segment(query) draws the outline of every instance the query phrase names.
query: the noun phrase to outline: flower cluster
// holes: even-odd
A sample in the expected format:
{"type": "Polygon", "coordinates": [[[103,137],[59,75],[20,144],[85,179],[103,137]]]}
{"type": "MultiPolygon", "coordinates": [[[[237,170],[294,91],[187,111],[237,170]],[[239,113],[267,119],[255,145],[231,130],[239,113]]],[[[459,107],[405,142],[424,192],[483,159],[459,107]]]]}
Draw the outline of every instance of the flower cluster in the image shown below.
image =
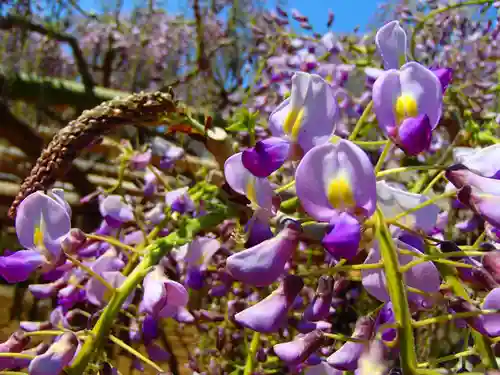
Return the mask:
{"type": "MultiPolygon", "coordinates": [[[[204,140],[214,159],[201,159],[159,136],[136,150],[127,141],[117,144],[122,175],[127,168],[140,175],[137,195],[127,194],[120,183],[82,198],[82,203],[97,202],[100,225],[89,233],[71,226],[74,214],[61,189],[55,188],[30,194],[18,206],[14,227],[22,249],[0,255],[0,276],[10,284],[29,281],[28,290],[36,300],[52,301],[52,309],[46,317],[25,321],[0,347],[0,371],[26,369],[31,374],[118,373],[118,362],[108,346],[117,345],[141,372],[146,365],[160,374],[176,366],[177,344],[170,341],[172,327],[197,338],[186,346],[191,373],[252,375],[268,373],[389,375],[399,371],[406,375],[430,373],[496,373],[500,316],[500,152],[494,132],[480,138],[470,126],[482,121],[453,102],[460,91],[453,69],[438,58],[439,66],[423,58],[411,62],[408,51],[414,49],[399,20],[384,24],[376,34],[372,49],[380,56],[384,70],[373,67],[366,97],[354,104],[347,82],[357,68],[337,61],[343,45],[330,34],[309,44],[297,37],[286,55],[268,57],[270,67],[260,78],[259,86],[265,86],[248,107],[236,109],[236,117],[227,116],[227,133],[236,130],[231,156],[223,158],[209,145],[216,128],[205,118],[204,140]],[[450,111],[449,106],[468,121],[446,148],[442,126],[450,111]],[[281,87],[281,102],[271,105],[267,100],[269,87],[281,87]],[[259,96],[267,105],[258,106],[259,96]]],[[[312,28],[306,16],[278,8],[263,22],[279,29],[293,20],[306,30],[312,28]]],[[[199,125],[192,116],[183,119],[199,125]]]]}

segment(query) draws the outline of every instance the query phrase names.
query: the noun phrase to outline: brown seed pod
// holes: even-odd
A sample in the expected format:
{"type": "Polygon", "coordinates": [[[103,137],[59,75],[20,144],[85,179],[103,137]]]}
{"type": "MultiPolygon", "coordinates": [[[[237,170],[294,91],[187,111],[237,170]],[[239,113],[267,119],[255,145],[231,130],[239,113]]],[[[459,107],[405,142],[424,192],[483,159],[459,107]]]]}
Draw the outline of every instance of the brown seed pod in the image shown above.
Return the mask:
{"type": "Polygon", "coordinates": [[[147,126],[155,126],[163,123],[167,114],[178,111],[178,104],[174,98],[173,92],[170,88],[167,92],[139,93],[121,98],[116,98],[103,103],[92,109],[84,111],[77,119],[72,121],[57,133],[39,157],[29,176],[24,180],[17,195],[10,208],[8,214],[10,218],[14,219],[18,206],[23,199],[35,191],[47,189],[60,177],[66,173],[72,162],[82,150],[99,141],[101,137],[118,127],[128,124],[147,126]]]}

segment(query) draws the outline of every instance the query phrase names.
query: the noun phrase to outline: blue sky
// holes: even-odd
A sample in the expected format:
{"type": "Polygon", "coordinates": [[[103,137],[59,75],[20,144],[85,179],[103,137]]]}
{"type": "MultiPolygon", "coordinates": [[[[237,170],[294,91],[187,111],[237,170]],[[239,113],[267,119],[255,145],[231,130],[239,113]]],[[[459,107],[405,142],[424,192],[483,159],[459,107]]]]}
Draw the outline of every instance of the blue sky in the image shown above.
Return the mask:
{"type": "MultiPolygon", "coordinates": [[[[278,3],[284,4],[285,9],[296,8],[305,15],[309,17],[310,23],[314,26],[315,31],[322,32],[326,31],[327,13],[329,8],[333,10],[335,14],[335,20],[332,30],[340,32],[351,32],[357,25],[361,26],[360,31],[363,31],[365,27],[371,19],[372,15],[376,11],[379,0],[280,0],[267,0],[268,7],[273,7],[278,3]]],[[[162,3],[165,4],[165,8],[172,12],[185,12],[187,0],[163,0],[162,3]]],[[[109,5],[114,0],[82,0],[81,5],[88,10],[93,9],[98,12],[101,8],[103,1],[109,5]]],[[[125,8],[131,8],[134,4],[146,2],[144,0],[124,0],[125,8]]]]}

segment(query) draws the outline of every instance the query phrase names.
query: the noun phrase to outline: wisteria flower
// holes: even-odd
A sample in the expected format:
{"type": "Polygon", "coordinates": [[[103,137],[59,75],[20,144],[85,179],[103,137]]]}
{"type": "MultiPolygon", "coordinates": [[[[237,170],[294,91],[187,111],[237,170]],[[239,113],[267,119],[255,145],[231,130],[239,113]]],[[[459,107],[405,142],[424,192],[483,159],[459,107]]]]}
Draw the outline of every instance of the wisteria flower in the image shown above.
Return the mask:
{"type": "Polygon", "coordinates": [[[0,275],[10,283],[14,283],[26,280],[34,270],[43,265],[54,267],[62,259],[63,251],[61,244],[71,230],[70,208],[61,196],[62,191],[54,189],[49,195],[39,191],[30,195],[21,202],[18,209],[15,224],[17,235],[20,243],[25,249],[0,258],[0,275]]]}
{"type": "Polygon", "coordinates": [[[428,69],[415,62],[410,62],[402,66],[400,70],[391,69],[382,73],[375,82],[373,88],[373,99],[374,109],[380,128],[400,147],[407,153],[411,155],[416,155],[430,147],[432,136],[432,130],[436,128],[440,119],[442,110],[442,86],[437,76],[428,69]]]}
{"type": "MultiPolygon", "coordinates": [[[[360,342],[356,342],[348,341],[341,348],[333,353],[327,360],[328,364],[339,370],[348,371],[354,371],[358,366],[358,361],[361,356],[367,349],[367,344],[360,342]]],[[[374,323],[369,317],[361,317],[357,320],[355,329],[352,335],[353,338],[369,341],[373,334],[374,323]]]]}
{"type": "Polygon", "coordinates": [[[275,332],[279,329],[286,323],[286,319],[288,312],[304,284],[300,277],[293,275],[287,275],[281,284],[277,289],[264,299],[256,304],[236,314],[235,317],[236,322],[255,331],[266,333],[275,332]]]}
{"type": "Polygon", "coordinates": [[[196,207],[194,203],[190,197],[188,193],[189,187],[184,187],[178,189],[167,192],[165,196],[165,201],[167,206],[171,208],[172,211],[182,213],[180,214],[186,213],[190,213],[195,211],[196,207]]]}
{"type": "Polygon", "coordinates": [[[407,36],[399,21],[391,21],[380,28],[377,32],[375,38],[375,42],[378,50],[382,57],[385,69],[397,69],[407,61],[406,55],[407,45],[407,36]]]}
{"type": "Polygon", "coordinates": [[[243,164],[243,153],[238,153],[228,158],[224,166],[224,171],[227,183],[234,191],[247,197],[253,205],[269,210],[272,210],[272,204],[273,190],[269,181],[265,178],[259,178],[252,174],[243,164]]]}
{"type": "Polygon", "coordinates": [[[121,196],[117,195],[109,195],[103,199],[100,203],[99,207],[101,215],[109,226],[113,228],[119,228],[123,224],[134,220],[134,216],[132,208],[129,204],[125,202],[121,196]]]}
{"type": "Polygon", "coordinates": [[[340,213],[345,212],[353,216],[367,218],[374,213],[376,206],[376,181],[373,166],[368,157],[359,147],[347,140],[340,140],[334,144],[328,143],[314,148],[306,154],[297,168],[296,175],[296,191],[302,205],[306,212],[318,221],[329,221],[340,213]]]}
{"type": "Polygon", "coordinates": [[[185,284],[192,289],[200,289],[203,285],[203,273],[214,255],[220,248],[220,242],[216,239],[208,237],[197,237],[190,243],[181,247],[173,252],[175,259],[184,263],[186,271],[186,277],[185,284]]]}
{"type": "Polygon", "coordinates": [[[234,254],[227,258],[226,263],[226,267],[230,274],[237,280],[254,285],[259,286],[269,285],[276,281],[284,272],[286,262],[288,262],[298,245],[300,232],[291,225],[283,230],[275,237],[250,248],[234,254]]]}
{"type": "Polygon", "coordinates": [[[285,100],[274,110],[269,119],[269,128],[274,136],[284,138],[293,143],[298,143],[306,154],[314,146],[327,142],[335,130],[335,123],[337,116],[337,106],[332,87],[318,75],[297,72],[292,78],[292,88],[290,97],[285,100]]]}
{"type": "Polygon", "coordinates": [[[143,282],[144,293],[140,308],[141,311],[160,317],[169,317],[175,315],[179,307],[184,306],[187,304],[189,296],[185,288],[179,283],[169,279],[165,275],[163,267],[159,266],[155,266],[153,270],[146,276],[143,282]]]}
{"type": "Polygon", "coordinates": [[[459,190],[457,196],[460,202],[472,209],[475,213],[479,215],[485,220],[496,228],[500,228],[500,212],[497,208],[500,201],[500,180],[486,177],[476,174],[462,165],[455,165],[446,171],[446,176],[451,183],[459,190]]]}

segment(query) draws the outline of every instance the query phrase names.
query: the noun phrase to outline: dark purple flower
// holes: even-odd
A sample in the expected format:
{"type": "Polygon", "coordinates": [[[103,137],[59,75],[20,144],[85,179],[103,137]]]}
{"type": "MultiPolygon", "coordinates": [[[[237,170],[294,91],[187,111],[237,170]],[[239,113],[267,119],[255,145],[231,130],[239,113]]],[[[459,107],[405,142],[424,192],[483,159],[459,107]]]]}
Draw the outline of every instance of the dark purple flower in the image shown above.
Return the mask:
{"type": "Polygon", "coordinates": [[[313,353],[320,348],[324,341],[323,331],[316,330],[295,339],[294,340],[286,343],[282,343],[274,345],[273,349],[276,355],[282,360],[291,364],[298,364],[303,362],[313,353]]]}
{"type": "Polygon", "coordinates": [[[184,306],[187,304],[189,298],[188,293],[182,285],[172,280],[168,279],[165,275],[163,267],[159,266],[155,266],[153,270],[144,278],[143,285],[144,292],[143,299],[140,306],[140,311],[160,317],[169,317],[175,315],[179,307],[184,306]]]}
{"type": "Polygon", "coordinates": [[[442,89],[443,95],[451,82],[453,77],[453,69],[449,68],[434,68],[430,70],[436,75],[440,82],[442,87],[442,89]]]}
{"type": "Polygon", "coordinates": [[[266,298],[254,305],[236,314],[235,319],[237,323],[252,330],[264,333],[277,332],[286,322],[287,314],[293,303],[296,297],[304,285],[300,277],[293,275],[287,275],[278,289],[273,292],[266,298]]]}
{"type": "Polygon", "coordinates": [[[290,150],[290,143],[286,140],[276,137],[271,137],[264,140],[257,142],[255,146],[242,152],[242,160],[243,166],[251,172],[255,177],[267,177],[282,166],[289,156],[290,150]]]}
{"type": "Polygon", "coordinates": [[[325,318],[328,316],[333,296],[333,279],[329,276],[324,276],[324,275],[319,278],[316,292],[311,302],[307,307],[304,312],[304,319],[311,321],[317,321],[325,318]]]}
{"type": "Polygon", "coordinates": [[[348,213],[342,212],[338,216],[334,216],[330,222],[331,228],[328,233],[327,232],[322,240],[322,244],[335,259],[339,260],[343,258],[347,260],[350,260],[356,256],[361,239],[361,226],[358,220],[348,213]]]}
{"type": "Polygon", "coordinates": [[[286,262],[290,259],[298,244],[300,232],[292,227],[288,227],[283,230],[275,237],[265,241],[253,247],[234,254],[229,257],[226,262],[226,267],[229,273],[237,280],[257,286],[263,286],[272,284],[283,274],[286,262]]]}

